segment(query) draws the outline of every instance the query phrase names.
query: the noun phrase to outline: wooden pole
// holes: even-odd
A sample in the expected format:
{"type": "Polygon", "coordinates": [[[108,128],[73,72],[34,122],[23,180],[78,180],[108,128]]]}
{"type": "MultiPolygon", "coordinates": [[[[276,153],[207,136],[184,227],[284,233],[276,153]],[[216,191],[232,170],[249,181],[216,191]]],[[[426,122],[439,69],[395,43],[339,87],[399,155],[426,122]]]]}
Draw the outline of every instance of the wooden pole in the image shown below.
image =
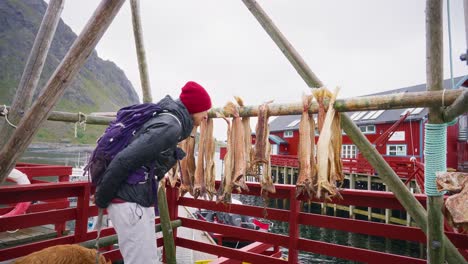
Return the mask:
{"type": "Polygon", "coordinates": [[[143,95],[143,102],[148,103],[152,102],[152,98],[150,84],[148,74],[148,68],[146,59],[145,52],[141,22],[140,9],[139,0],[130,0],[132,15],[132,21],[137,55],[141,82],[143,95]]]}
{"type": "Polygon", "coordinates": [[[444,122],[449,122],[460,115],[465,113],[468,112],[468,90],[465,89],[461,95],[448,107],[444,110],[443,114],[443,118],[444,122]]]}
{"type": "MultiPolygon", "coordinates": [[[[442,106],[442,97],[445,104],[453,104],[447,110],[445,115],[452,118],[450,119],[443,118],[449,121],[459,114],[466,112],[467,103],[465,104],[468,94],[468,89],[460,89],[456,90],[446,90],[445,95],[440,91],[434,91],[405,93],[405,95],[395,94],[344,99],[337,100],[334,105],[337,112],[358,111],[365,111],[387,109],[402,109],[412,107],[442,106]]],[[[76,122],[86,120],[86,124],[103,125],[108,125],[116,116],[115,112],[109,113],[104,116],[97,116],[84,114],[55,111],[52,111],[47,120],[51,121],[76,122]]],[[[292,104],[271,104],[269,112],[272,116],[291,115],[300,115],[302,112],[302,105],[294,103],[292,104]]],[[[258,116],[258,106],[245,106],[240,112],[240,116],[258,116]]],[[[318,105],[314,102],[309,109],[309,113],[317,113],[318,109],[318,105]]],[[[208,114],[212,118],[217,118],[214,113],[224,111],[220,108],[215,108],[208,114]]],[[[0,116],[4,109],[0,104],[0,116]]],[[[7,106],[8,111],[11,109],[7,106]]]]}
{"type": "Polygon", "coordinates": [[[4,181],[18,159],[25,151],[42,124],[47,118],[55,104],[60,99],[68,85],[71,82],[87,59],[125,1],[126,0],[102,0],[100,4],[90,19],[80,35],[75,41],[61,63],[51,77],[46,85],[44,90],[41,95],[22,119],[12,136],[0,152],[0,183],[4,181]]]}
{"type": "Polygon", "coordinates": [[[255,16],[259,23],[270,36],[280,49],[286,57],[294,67],[298,73],[311,88],[313,87],[318,88],[324,85],[323,84],[312,71],[292,45],[280,31],[262,8],[258,4],[255,0],[242,0],[251,13],[255,16]]]}
{"type": "MultiPolygon", "coordinates": [[[[442,0],[426,0],[426,67],[427,91],[439,91],[443,89],[443,33],[442,20],[443,4],[442,0]]],[[[427,256],[428,263],[441,264],[444,262],[445,249],[444,251],[444,230],[442,208],[444,200],[442,195],[428,195],[427,200],[428,223],[427,230],[427,256]]],[[[443,123],[442,112],[442,107],[429,107],[428,123],[437,124],[443,123]]],[[[447,144],[445,142],[441,144],[447,144]]],[[[426,181],[428,180],[426,175],[426,181]]]]}
{"type": "MultiPolygon", "coordinates": [[[[389,187],[406,210],[416,222],[423,231],[427,233],[427,214],[422,206],[409,191],[397,175],[383,158],[362,133],[358,127],[353,122],[347,114],[341,114],[341,123],[344,130],[368,161],[376,170],[381,178],[389,187]]],[[[269,26],[267,30],[263,24],[267,21],[272,24],[271,19],[264,17],[268,16],[254,0],[243,0],[243,1],[272,38],[277,44],[286,57],[295,52],[298,57],[299,55],[293,50],[287,48],[292,46],[291,44],[285,45],[280,43],[275,36],[279,36],[279,30],[275,27],[269,26]]],[[[301,68],[304,75],[301,75],[307,84],[311,87],[323,86],[321,81],[313,74],[302,59],[292,63],[298,72],[300,71],[296,68],[301,68]]],[[[451,263],[465,263],[464,259],[453,244],[444,236],[447,255],[447,260],[451,263]]],[[[288,41],[282,38],[281,42],[288,41]]]]}
{"type": "Polygon", "coordinates": [[[159,209],[161,226],[163,234],[164,248],[165,255],[166,261],[165,263],[174,264],[176,263],[176,255],[174,239],[173,235],[173,231],[170,223],[171,223],[168,206],[165,189],[166,185],[165,178],[159,183],[159,187],[157,192],[158,208],[159,209]]]}
{"type": "MultiPolygon", "coordinates": [[[[111,117],[112,116],[101,116],[87,115],[83,113],[75,113],[56,111],[52,111],[46,120],[51,121],[55,121],[75,123],[78,122],[83,122],[83,120],[86,124],[97,125],[108,125],[111,121],[115,119],[115,115],[111,117]]],[[[0,112],[4,111],[4,106],[0,106],[0,112]]],[[[7,106],[6,108],[8,112],[11,108],[7,106]]]]}
{"type": "MultiPolygon", "coordinates": [[[[51,0],[44,15],[26,64],[14,98],[12,104],[12,106],[8,114],[8,120],[14,125],[18,124],[24,112],[30,107],[33,95],[36,88],[45,63],[50,46],[57,27],[64,4],[64,0],[51,0]]],[[[10,137],[15,128],[6,122],[0,130],[0,149],[2,148],[10,137]]]]}
{"type": "MultiPolygon", "coordinates": [[[[390,109],[403,109],[413,107],[423,107],[449,105],[453,103],[463,93],[468,89],[458,89],[456,90],[446,90],[445,93],[441,91],[415,92],[400,94],[392,94],[377,96],[371,96],[336,100],[334,106],[337,112],[358,111],[364,111],[390,109]]],[[[300,115],[303,109],[301,103],[296,103],[292,104],[269,104],[269,114],[273,116],[288,115],[300,115]]],[[[240,116],[258,116],[258,106],[244,106],[240,111],[240,116]]],[[[318,105],[314,100],[309,109],[309,113],[318,113],[318,105]]],[[[223,108],[214,108],[209,113],[209,117],[216,118],[216,112],[223,112],[223,108]]],[[[328,106],[328,101],[325,99],[325,105],[328,106]]]]}

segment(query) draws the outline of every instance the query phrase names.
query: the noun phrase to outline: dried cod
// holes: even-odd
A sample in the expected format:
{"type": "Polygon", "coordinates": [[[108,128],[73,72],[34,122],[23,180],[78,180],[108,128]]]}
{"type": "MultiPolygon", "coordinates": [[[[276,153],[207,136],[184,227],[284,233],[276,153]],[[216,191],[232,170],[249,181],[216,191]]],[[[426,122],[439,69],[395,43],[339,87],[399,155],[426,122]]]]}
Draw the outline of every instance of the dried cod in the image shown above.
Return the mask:
{"type": "Polygon", "coordinates": [[[274,184],[271,177],[271,168],[270,157],[271,147],[269,141],[268,108],[269,110],[268,104],[272,103],[272,100],[259,106],[258,115],[258,120],[256,128],[255,151],[254,159],[253,164],[258,167],[259,174],[263,175],[262,176],[260,181],[262,190],[262,196],[267,198],[268,192],[275,193],[276,191],[274,184]]]}
{"type": "Polygon", "coordinates": [[[191,136],[184,140],[179,143],[179,147],[186,153],[186,157],[180,161],[181,167],[180,171],[181,177],[181,185],[179,189],[179,197],[183,197],[188,191],[193,196],[193,187],[195,171],[195,158],[194,154],[195,144],[195,136],[197,128],[194,128],[191,133],[191,136]]]}
{"type": "Polygon", "coordinates": [[[296,197],[306,192],[310,200],[315,193],[314,186],[317,180],[316,177],[317,172],[314,152],[315,150],[315,124],[313,116],[309,115],[309,108],[313,98],[311,95],[303,95],[303,110],[299,126],[299,151],[298,155],[299,167],[299,176],[296,185],[296,197]]]}
{"type": "Polygon", "coordinates": [[[206,137],[207,121],[205,118],[200,125],[200,130],[198,146],[198,153],[196,166],[195,173],[195,177],[193,191],[193,195],[196,200],[200,196],[204,197],[206,193],[205,178],[204,179],[205,165],[205,147],[206,137]]]}
{"type": "Polygon", "coordinates": [[[209,118],[207,121],[206,135],[205,146],[205,165],[206,163],[205,172],[205,178],[206,190],[209,198],[211,201],[216,191],[215,186],[215,175],[216,177],[214,157],[215,153],[215,140],[213,136],[213,119],[209,118]]]}
{"type": "Polygon", "coordinates": [[[224,159],[224,168],[223,175],[220,186],[217,192],[217,202],[230,203],[231,201],[231,197],[232,185],[231,183],[234,163],[232,155],[233,145],[231,137],[231,123],[229,119],[219,114],[218,113],[218,117],[222,117],[226,121],[227,125],[227,150],[224,159]]]}
{"type": "Polygon", "coordinates": [[[317,144],[317,198],[322,198],[329,199],[334,196],[338,196],[341,197],[336,186],[337,182],[342,182],[344,178],[342,171],[342,165],[340,157],[341,147],[341,130],[339,117],[339,113],[335,111],[333,106],[340,88],[337,88],[333,94],[325,88],[321,88],[313,91],[314,96],[319,104],[319,114],[318,118],[319,134],[319,138],[317,144]],[[325,98],[329,98],[329,106],[326,112],[325,118],[323,118],[324,108],[325,108],[323,102],[325,98]],[[322,121],[323,120],[322,126],[320,126],[322,121]]]}

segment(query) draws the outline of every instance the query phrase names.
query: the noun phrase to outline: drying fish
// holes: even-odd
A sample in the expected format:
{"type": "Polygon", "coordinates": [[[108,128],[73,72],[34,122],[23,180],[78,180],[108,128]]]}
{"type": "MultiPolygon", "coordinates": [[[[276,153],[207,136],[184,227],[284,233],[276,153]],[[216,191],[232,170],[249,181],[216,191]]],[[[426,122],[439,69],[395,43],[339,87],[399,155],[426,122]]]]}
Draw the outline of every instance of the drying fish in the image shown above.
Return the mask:
{"type": "Polygon", "coordinates": [[[214,160],[215,148],[215,140],[213,136],[213,119],[209,118],[207,121],[206,135],[205,150],[205,165],[206,163],[205,172],[205,178],[206,190],[210,200],[212,200],[213,196],[215,193],[215,164],[214,160]]]}
{"type": "Polygon", "coordinates": [[[222,117],[226,121],[227,125],[227,150],[224,159],[224,167],[223,176],[220,187],[218,188],[217,197],[217,202],[231,203],[231,196],[232,186],[231,182],[233,169],[233,160],[232,155],[233,145],[231,137],[231,122],[225,117],[219,114],[216,115],[219,117],[222,117]]]}
{"type": "Polygon", "coordinates": [[[268,195],[268,191],[270,193],[275,193],[276,191],[271,175],[272,175],[271,170],[271,161],[270,157],[271,149],[271,145],[268,140],[266,145],[267,149],[267,163],[264,164],[262,169],[262,173],[261,186],[262,187],[261,192],[263,198],[266,199],[268,195]]]}
{"type": "Polygon", "coordinates": [[[173,189],[176,185],[178,180],[178,175],[179,167],[177,163],[166,173],[166,175],[169,180],[171,186],[173,189]]]}
{"type": "Polygon", "coordinates": [[[193,192],[193,186],[195,170],[195,156],[194,158],[195,141],[196,127],[192,131],[191,136],[184,140],[179,143],[179,147],[186,153],[186,157],[180,161],[181,167],[180,173],[181,175],[181,185],[179,189],[179,197],[183,197],[188,191],[191,195],[193,192]]]}
{"type": "MultiPolygon", "coordinates": [[[[336,141],[336,137],[341,137],[341,129],[336,127],[337,121],[333,120],[337,118],[336,112],[333,106],[339,89],[337,88],[333,94],[324,88],[321,88],[313,91],[314,95],[318,102],[322,102],[325,97],[329,97],[329,106],[324,119],[317,145],[317,170],[318,168],[317,177],[317,198],[329,198],[339,194],[336,185],[336,180],[341,178],[342,171],[341,170],[341,165],[335,164],[340,157],[339,154],[339,150],[337,154],[334,148],[338,148],[339,141],[333,146],[332,138],[336,141]],[[334,135],[334,133],[339,133],[339,135],[334,135]]],[[[319,123],[322,118],[319,111],[319,118],[318,116],[319,123]]],[[[319,109],[324,106],[319,104],[319,109]]],[[[341,145],[339,147],[341,150],[341,145]]]]}
{"type": "MultiPolygon", "coordinates": [[[[246,175],[255,176],[257,176],[257,171],[253,165],[254,155],[254,149],[252,145],[252,131],[250,125],[250,117],[246,116],[247,117],[242,117],[242,121],[244,132],[245,151],[246,167],[246,175]]],[[[245,107],[243,100],[239,97],[235,96],[235,98],[238,104],[241,108],[245,107]]]]}
{"type": "Polygon", "coordinates": [[[200,125],[200,130],[198,146],[198,154],[195,172],[195,178],[194,180],[193,195],[196,200],[200,196],[205,196],[206,192],[205,180],[204,176],[205,166],[205,147],[206,137],[207,121],[205,118],[200,125]]]}
{"type": "Polygon", "coordinates": [[[271,178],[270,167],[270,151],[269,140],[268,111],[269,107],[267,106],[273,101],[269,101],[259,106],[258,115],[258,120],[256,128],[255,154],[254,159],[254,165],[258,166],[259,170],[262,176],[261,182],[262,192],[262,196],[266,197],[268,192],[272,193],[276,193],[275,187],[271,178]]]}
{"type": "Polygon", "coordinates": [[[305,192],[307,192],[309,198],[312,198],[313,194],[313,182],[315,177],[314,173],[316,173],[315,166],[314,149],[312,145],[315,145],[315,129],[314,120],[308,113],[311,102],[313,97],[311,96],[303,95],[303,109],[299,126],[299,151],[298,155],[299,167],[299,176],[296,185],[296,196],[297,196],[305,192]]]}
{"type": "Polygon", "coordinates": [[[437,173],[436,182],[438,191],[449,191],[453,194],[448,197],[445,202],[445,214],[448,220],[449,224],[455,227],[464,229],[465,232],[468,232],[468,173],[456,172],[445,172],[443,173],[437,173]]]}
{"type": "Polygon", "coordinates": [[[246,168],[246,154],[244,136],[244,130],[242,121],[239,114],[239,107],[232,102],[228,102],[224,108],[225,112],[233,116],[233,121],[231,131],[231,140],[232,144],[227,147],[232,147],[231,151],[234,162],[232,180],[233,187],[239,187],[247,192],[249,190],[245,182],[246,168]]]}
{"type": "Polygon", "coordinates": [[[330,176],[330,182],[337,187],[337,183],[343,183],[344,179],[344,174],[342,170],[341,150],[342,148],[341,117],[340,113],[335,111],[335,115],[333,119],[331,130],[332,131],[331,144],[331,150],[330,150],[333,154],[333,164],[334,166],[329,169],[331,169],[330,176]]]}

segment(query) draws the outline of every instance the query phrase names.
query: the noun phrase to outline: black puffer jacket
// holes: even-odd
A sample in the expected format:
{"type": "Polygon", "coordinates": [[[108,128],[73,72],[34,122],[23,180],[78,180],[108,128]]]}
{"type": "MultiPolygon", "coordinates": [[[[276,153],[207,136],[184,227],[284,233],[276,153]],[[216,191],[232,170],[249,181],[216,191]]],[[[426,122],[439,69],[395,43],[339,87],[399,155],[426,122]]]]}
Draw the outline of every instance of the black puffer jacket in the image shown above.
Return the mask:
{"type": "Polygon", "coordinates": [[[133,141],[124,149],[116,155],[109,165],[104,174],[101,182],[97,188],[95,196],[96,200],[96,205],[101,208],[107,208],[114,198],[119,198],[126,201],[136,203],[144,207],[149,207],[155,204],[156,194],[153,192],[151,179],[143,183],[131,185],[126,182],[127,177],[133,172],[143,166],[150,167],[155,165],[155,173],[159,178],[164,176],[167,171],[175,165],[176,161],[175,152],[178,142],[188,137],[193,129],[193,122],[191,117],[187,110],[180,100],[174,101],[170,96],[166,96],[158,104],[169,113],[173,115],[165,114],[160,114],[146,122],[133,141]]]}

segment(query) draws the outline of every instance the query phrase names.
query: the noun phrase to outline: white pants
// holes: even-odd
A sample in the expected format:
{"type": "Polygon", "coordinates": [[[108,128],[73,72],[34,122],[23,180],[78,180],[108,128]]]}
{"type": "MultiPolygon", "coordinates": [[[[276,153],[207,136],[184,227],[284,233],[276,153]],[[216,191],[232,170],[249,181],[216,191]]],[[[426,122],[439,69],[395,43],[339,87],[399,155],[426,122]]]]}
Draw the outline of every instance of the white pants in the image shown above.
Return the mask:
{"type": "Polygon", "coordinates": [[[154,207],[143,207],[135,203],[125,202],[127,203],[111,203],[107,209],[109,216],[117,233],[119,246],[125,264],[135,264],[158,263],[155,227],[155,218],[154,207]]]}

